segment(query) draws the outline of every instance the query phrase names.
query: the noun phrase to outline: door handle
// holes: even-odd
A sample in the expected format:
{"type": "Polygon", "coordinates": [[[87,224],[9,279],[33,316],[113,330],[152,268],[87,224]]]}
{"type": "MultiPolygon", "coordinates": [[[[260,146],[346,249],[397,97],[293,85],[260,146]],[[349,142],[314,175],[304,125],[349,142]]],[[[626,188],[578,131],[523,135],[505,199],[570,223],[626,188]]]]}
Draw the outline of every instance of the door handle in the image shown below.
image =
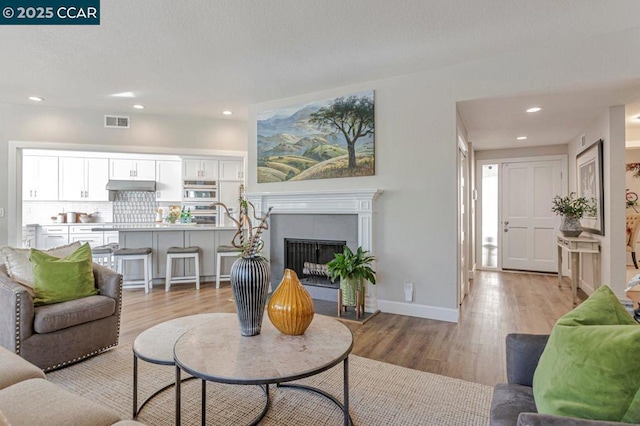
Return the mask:
{"type": "Polygon", "coordinates": [[[509,231],[509,229],[508,228],[504,228],[504,231],[505,233],[509,231]]]}
{"type": "Polygon", "coordinates": [[[508,219],[507,221],[504,221],[504,225],[508,225],[509,223],[508,219]]]}

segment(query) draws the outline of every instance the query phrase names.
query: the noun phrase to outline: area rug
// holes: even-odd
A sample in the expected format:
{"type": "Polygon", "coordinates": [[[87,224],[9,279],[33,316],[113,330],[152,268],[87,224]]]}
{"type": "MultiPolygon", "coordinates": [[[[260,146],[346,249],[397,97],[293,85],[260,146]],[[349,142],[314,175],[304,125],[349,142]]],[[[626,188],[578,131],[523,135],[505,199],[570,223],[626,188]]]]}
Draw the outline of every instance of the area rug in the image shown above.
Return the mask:
{"type": "MultiPolygon", "coordinates": [[[[350,385],[350,412],[355,425],[435,425],[440,426],[487,425],[492,389],[487,386],[396,366],[352,355],[349,359],[350,385]]],[[[71,391],[109,407],[118,412],[124,420],[132,416],[132,345],[125,345],[72,366],[47,374],[49,380],[71,391]]],[[[271,407],[260,425],[342,425],[342,414],[338,407],[323,397],[301,390],[270,387],[271,407]]],[[[207,425],[237,425],[248,424],[263,410],[265,394],[258,386],[242,386],[207,383],[207,425]]],[[[150,425],[174,425],[174,388],[172,387],[158,395],[147,404],[138,416],[140,422],[150,425]]],[[[174,381],[174,367],[152,365],[139,360],[139,403],[159,388],[174,381]]],[[[182,383],[182,425],[200,425],[200,383],[197,379],[182,383]]],[[[325,372],[298,382],[323,389],[342,400],[342,364],[325,372]]]]}

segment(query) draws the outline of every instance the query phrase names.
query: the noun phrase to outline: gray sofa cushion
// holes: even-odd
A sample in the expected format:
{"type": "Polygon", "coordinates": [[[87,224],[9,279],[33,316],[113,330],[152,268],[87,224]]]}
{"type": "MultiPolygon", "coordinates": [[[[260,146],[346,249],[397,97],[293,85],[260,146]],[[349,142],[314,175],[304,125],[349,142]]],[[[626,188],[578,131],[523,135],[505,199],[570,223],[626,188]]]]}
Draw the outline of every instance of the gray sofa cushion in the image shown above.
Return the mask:
{"type": "Polygon", "coordinates": [[[116,300],[106,296],[96,295],[70,301],[37,307],[35,308],[34,329],[36,333],[44,334],[100,319],[105,318],[114,314],[116,306],[116,300]]]}
{"type": "Polygon", "coordinates": [[[491,402],[490,421],[490,426],[513,426],[517,424],[520,413],[529,412],[537,413],[537,411],[533,395],[533,391],[531,387],[517,384],[499,384],[494,387],[493,397],[491,402]]]}

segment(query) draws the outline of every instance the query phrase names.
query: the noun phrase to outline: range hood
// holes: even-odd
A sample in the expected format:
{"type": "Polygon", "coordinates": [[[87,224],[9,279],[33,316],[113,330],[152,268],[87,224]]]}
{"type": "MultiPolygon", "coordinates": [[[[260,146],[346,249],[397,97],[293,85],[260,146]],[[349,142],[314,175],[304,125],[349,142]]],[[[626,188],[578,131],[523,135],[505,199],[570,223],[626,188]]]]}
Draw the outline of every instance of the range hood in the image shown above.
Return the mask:
{"type": "Polygon", "coordinates": [[[132,180],[109,180],[105,188],[110,191],[147,191],[152,192],[156,191],[156,181],[132,180]]]}

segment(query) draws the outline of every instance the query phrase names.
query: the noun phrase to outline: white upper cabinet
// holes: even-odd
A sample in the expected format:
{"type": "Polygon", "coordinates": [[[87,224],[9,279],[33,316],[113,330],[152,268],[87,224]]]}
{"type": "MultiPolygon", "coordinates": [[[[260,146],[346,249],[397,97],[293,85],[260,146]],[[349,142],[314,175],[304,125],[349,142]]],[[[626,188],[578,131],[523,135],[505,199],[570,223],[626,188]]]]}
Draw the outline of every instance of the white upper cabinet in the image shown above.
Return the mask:
{"type": "Polygon", "coordinates": [[[182,172],[182,162],[178,161],[161,161],[156,161],[156,190],[156,201],[180,202],[182,199],[182,184],[181,180],[182,172]]]}
{"type": "Polygon", "coordinates": [[[156,181],[155,171],[155,160],[142,160],[120,159],[109,159],[109,180],[145,180],[156,181]]]}
{"type": "Polygon", "coordinates": [[[58,157],[34,156],[23,156],[23,178],[22,182],[23,188],[23,200],[58,200],[58,157]]]}
{"type": "Polygon", "coordinates": [[[244,180],[244,165],[243,161],[239,160],[220,160],[219,164],[220,168],[219,176],[219,180],[223,181],[227,181],[244,180]]]}
{"type": "Polygon", "coordinates": [[[108,201],[108,192],[105,187],[108,181],[108,159],[95,158],[60,157],[59,183],[60,189],[60,195],[59,199],[63,201],[108,201]]]}
{"type": "Polygon", "coordinates": [[[218,181],[218,160],[189,159],[183,161],[183,178],[193,180],[209,180],[218,181]]]}

